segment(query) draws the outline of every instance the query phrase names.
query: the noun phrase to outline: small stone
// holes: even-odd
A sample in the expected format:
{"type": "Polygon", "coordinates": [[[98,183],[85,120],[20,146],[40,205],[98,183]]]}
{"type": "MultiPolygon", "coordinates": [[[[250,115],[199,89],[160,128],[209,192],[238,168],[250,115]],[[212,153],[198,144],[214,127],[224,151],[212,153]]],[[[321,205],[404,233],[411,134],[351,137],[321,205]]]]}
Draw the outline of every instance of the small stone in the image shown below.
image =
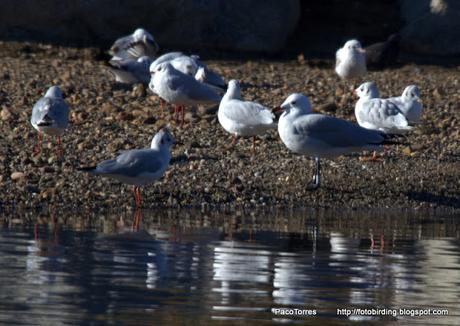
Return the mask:
{"type": "Polygon", "coordinates": [[[135,85],[132,92],[132,96],[135,97],[145,97],[146,95],[146,90],[144,85],[142,84],[139,84],[135,85]]]}
{"type": "Polygon", "coordinates": [[[133,114],[125,112],[120,112],[117,116],[117,120],[124,121],[132,121],[134,118],[133,114]]]}
{"type": "Polygon", "coordinates": [[[410,147],[411,146],[408,146],[406,147],[402,150],[403,154],[408,155],[406,156],[411,156],[412,151],[410,147]]]}
{"type": "Polygon", "coordinates": [[[145,119],[144,119],[143,123],[146,124],[155,124],[156,120],[152,115],[151,117],[149,117],[145,119]]]}
{"type": "Polygon", "coordinates": [[[25,177],[25,173],[17,171],[18,172],[13,172],[11,175],[11,179],[14,181],[16,181],[24,178],[25,177]]]}
{"type": "Polygon", "coordinates": [[[0,116],[3,121],[6,121],[12,118],[12,114],[11,113],[7,108],[3,108],[1,112],[0,111],[0,116]]]}

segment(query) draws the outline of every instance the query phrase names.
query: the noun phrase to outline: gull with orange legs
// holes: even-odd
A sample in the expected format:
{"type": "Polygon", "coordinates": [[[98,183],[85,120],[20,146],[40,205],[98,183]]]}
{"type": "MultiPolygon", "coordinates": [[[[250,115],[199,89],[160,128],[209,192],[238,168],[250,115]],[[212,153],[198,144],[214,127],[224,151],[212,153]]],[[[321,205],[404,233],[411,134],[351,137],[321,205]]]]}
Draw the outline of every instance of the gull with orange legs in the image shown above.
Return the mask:
{"type": "Polygon", "coordinates": [[[47,91],[44,97],[43,97],[33,106],[31,121],[32,126],[38,131],[38,142],[34,149],[34,156],[38,155],[41,151],[43,134],[45,134],[56,137],[58,147],[57,154],[59,157],[63,157],[63,150],[61,142],[61,137],[68,125],[69,119],[69,107],[65,102],[61,91],[58,86],[52,86],[47,91]]]}
{"type": "Polygon", "coordinates": [[[104,161],[95,166],[89,167],[85,167],[78,169],[94,175],[99,175],[109,177],[133,186],[133,190],[136,208],[141,208],[141,192],[140,188],[154,182],[162,177],[169,166],[171,155],[171,147],[176,141],[166,127],[160,130],[153,138],[150,148],[127,150],[122,152],[118,157],[104,161]]]}
{"type": "Polygon", "coordinates": [[[166,62],[157,66],[151,65],[150,70],[152,77],[149,86],[153,93],[157,94],[161,98],[175,107],[177,112],[182,112],[181,125],[182,127],[184,124],[184,107],[194,105],[216,104],[220,102],[221,98],[215,91],[206,85],[198,81],[192,76],[184,73],[174,68],[170,62],[166,62]]]}

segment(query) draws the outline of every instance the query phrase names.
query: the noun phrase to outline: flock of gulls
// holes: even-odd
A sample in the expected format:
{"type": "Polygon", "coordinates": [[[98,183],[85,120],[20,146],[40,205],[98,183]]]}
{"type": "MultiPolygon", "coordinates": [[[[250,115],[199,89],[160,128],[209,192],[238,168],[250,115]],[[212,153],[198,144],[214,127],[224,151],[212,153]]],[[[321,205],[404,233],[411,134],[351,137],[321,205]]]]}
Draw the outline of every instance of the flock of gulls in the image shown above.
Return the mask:
{"type": "MultiPolygon", "coordinates": [[[[241,137],[255,137],[271,129],[277,129],[282,142],[291,152],[315,158],[316,170],[308,187],[313,190],[319,188],[321,181],[320,158],[332,158],[353,152],[374,151],[372,159],[376,159],[375,151],[382,149],[384,144],[394,144],[393,136],[409,132],[420,119],[422,112],[419,88],[414,85],[407,86],[401,96],[381,99],[375,82],[362,83],[354,92],[359,98],[355,107],[357,124],[346,120],[313,112],[308,97],[299,93],[290,94],[279,107],[272,110],[258,103],[243,100],[238,80],[231,80],[227,83],[196,56],[172,51],[156,58],[159,48],[152,35],[140,27],[133,34],[120,38],[114,43],[109,52],[113,56],[108,65],[117,82],[128,84],[141,83],[148,84],[150,90],[160,98],[162,114],[166,104],[173,105],[176,119],[184,123],[184,109],[188,106],[219,104],[217,116],[221,127],[234,136],[234,143],[241,137]],[[282,112],[277,122],[275,112],[282,112]]],[[[153,138],[150,148],[127,150],[115,158],[104,161],[95,166],[79,168],[93,175],[110,177],[133,186],[136,208],[141,207],[141,196],[140,187],[147,185],[162,177],[170,164],[171,150],[175,140],[168,127],[162,127],[153,138]]],[[[58,152],[62,157],[61,137],[69,123],[69,109],[58,86],[52,86],[33,108],[31,123],[38,132],[38,142],[34,150],[34,156],[40,153],[43,133],[57,138],[58,152]]],[[[343,79],[361,79],[367,72],[366,64],[376,52],[381,62],[389,57],[395,37],[391,36],[388,41],[379,45],[379,51],[364,50],[359,41],[351,40],[336,52],[336,74],[343,79]]]]}

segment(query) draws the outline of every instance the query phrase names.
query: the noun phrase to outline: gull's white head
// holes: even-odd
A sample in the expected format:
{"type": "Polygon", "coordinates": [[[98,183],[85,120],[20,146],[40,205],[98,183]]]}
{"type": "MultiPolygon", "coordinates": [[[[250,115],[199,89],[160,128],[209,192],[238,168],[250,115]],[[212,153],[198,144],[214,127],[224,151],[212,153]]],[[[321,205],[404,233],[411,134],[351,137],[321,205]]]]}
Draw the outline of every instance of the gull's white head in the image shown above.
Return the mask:
{"type": "Polygon", "coordinates": [[[196,72],[195,76],[194,76],[197,81],[203,82],[205,81],[206,73],[205,68],[203,67],[199,67],[196,72]]]}
{"type": "Polygon", "coordinates": [[[419,88],[415,85],[408,85],[404,90],[402,94],[402,97],[407,100],[420,100],[420,92],[419,88]]]}
{"type": "Polygon", "coordinates": [[[133,37],[135,41],[141,41],[145,38],[153,42],[154,40],[153,36],[143,28],[139,28],[135,30],[133,34],[133,37]]]}
{"type": "Polygon", "coordinates": [[[143,57],[139,57],[137,60],[137,62],[142,63],[146,63],[150,64],[152,63],[152,59],[148,56],[141,56],[143,57]]]}
{"type": "Polygon", "coordinates": [[[286,99],[280,107],[280,109],[284,111],[287,114],[291,112],[292,111],[296,112],[300,112],[304,114],[308,113],[307,114],[312,112],[311,105],[309,99],[304,95],[300,93],[293,93],[286,99]]]}
{"type": "Polygon", "coordinates": [[[367,99],[378,98],[379,94],[377,86],[374,82],[367,82],[362,84],[356,89],[355,90],[355,94],[361,99],[367,99]]]}
{"type": "Polygon", "coordinates": [[[152,75],[156,73],[162,73],[167,71],[174,68],[173,67],[170,62],[165,62],[157,65],[153,63],[150,66],[149,70],[152,75]]]}
{"type": "Polygon", "coordinates": [[[343,48],[348,50],[351,51],[357,51],[362,52],[363,50],[361,43],[357,40],[355,39],[347,41],[344,45],[343,48]]]}
{"type": "Polygon", "coordinates": [[[171,133],[167,127],[164,127],[159,130],[159,132],[155,134],[154,138],[152,139],[151,146],[152,149],[164,149],[162,148],[169,150],[171,146],[175,144],[177,142],[176,141],[171,133]]]}
{"type": "Polygon", "coordinates": [[[45,97],[60,98],[64,97],[63,96],[61,89],[57,86],[51,86],[47,91],[45,95],[45,97]]]}
{"type": "Polygon", "coordinates": [[[227,90],[225,96],[226,98],[235,99],[241,99],[241,97],[240,84],[238,80],[233,80],[235,79],[228,81],[228,85],[227,90]]]}

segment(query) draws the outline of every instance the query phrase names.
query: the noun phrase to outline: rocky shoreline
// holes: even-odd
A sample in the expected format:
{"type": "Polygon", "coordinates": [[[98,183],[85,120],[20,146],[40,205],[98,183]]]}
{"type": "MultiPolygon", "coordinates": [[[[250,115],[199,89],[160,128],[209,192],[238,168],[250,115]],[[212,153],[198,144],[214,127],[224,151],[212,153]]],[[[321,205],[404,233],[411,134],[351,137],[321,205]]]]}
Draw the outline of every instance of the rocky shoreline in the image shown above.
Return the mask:
{"type": "MultiPolygon", "coordinates": [[[[295,156],[284,147],[275,131],[269,133],[258,141],[256,155],[252,157],[250,140],[241,140],[233,150],[228,148],[232,138],[219,125],[216,115],[217,107],[188,109],[186,116],[187,125],[183,129],[171,122],[172,131],[179,143],[173,149],[173,163],[163,179],[143,190],[143,207],[242,207],[251,206],[355,208],[425,208],[460,209],[460,97],[459,88],[460,68],[408,64],[397,68],[369,73],[366,80],[374,80],[385,97],[400,94],[407,84],[416,84],[421,88],[424,108],[423,122],[407,138],[407,143],[390,149],[382,162],[361,162],[357,156],[341,157],[333,161],[323,160],[323,187],[313,193],[305,188],[313,172],[313,162],[309,158],[295,156]]],[[[89,176],[76,170],[80,166],[90,165],[114,156],[118,150],[146,147],[159,127],[171,121],[172,113],[160,118],[158,100],[141,86],[125,87],[115,85],[100,58],[100,50],[2,43],[0,49],[3,63],[0,69],[0,180],[1,206],[16,206],[30,208],[52,205],[73,208],[130,207],[133,203],[131,189],[111,180],[89,176]],[[58,160],[49,139],[45,137],[45,148],[40,156],[32,157],[32,150],[36,140],[36,133],[29,122],[32,106],[51,84],[61,85],[67,102],[71,108],[71,125],[63,138],[65,155],[63,161],[58,160]]],[[[354,84],[340,81],[332,69],[333,62],[300,59],[292,61],[207,61],[210,67],[223,75],[226,80],[237,79],[241,81],[243,97],[273,107],[278,106],[291,92],[301,92],[309,96],[315,110],[354,121],[353,109],[355,101],[351,94],[354,84]]]]}

